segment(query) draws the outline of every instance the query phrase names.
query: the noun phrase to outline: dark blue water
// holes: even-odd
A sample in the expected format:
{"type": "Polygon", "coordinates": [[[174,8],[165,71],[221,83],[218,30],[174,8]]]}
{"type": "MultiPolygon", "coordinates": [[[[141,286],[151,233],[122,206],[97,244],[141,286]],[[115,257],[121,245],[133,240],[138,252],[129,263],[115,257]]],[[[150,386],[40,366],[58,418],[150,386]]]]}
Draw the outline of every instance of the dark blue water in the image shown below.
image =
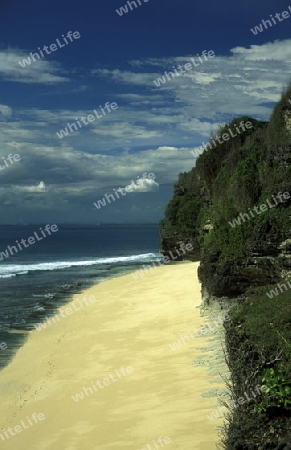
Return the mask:
{"type": "MultiPolygon", "coordinates": [[[[28,330],[34,329],[34,325],[44,320],[45,316],[53,315],[59,307],[68,301],[74,293],[82,291],[92,285],[123,273],[135,270],[140,266],[160,259],[158,225],[102,225],[100,226],[58,226],[59,230],[32,245],[19,251],[13,255],[0,261],[0,343],[5,342],[9,348],[0,351],[0,367],[6,364],[11,358],[19,346],[23,345],[28,330]]],[[[16,240],[27,239],[36,232],[41,237],[39,227],[45,228],[43,224],[31,226],[0,226],[0,253],[5,251],[8,246],[16,246],[16,240]]]]}

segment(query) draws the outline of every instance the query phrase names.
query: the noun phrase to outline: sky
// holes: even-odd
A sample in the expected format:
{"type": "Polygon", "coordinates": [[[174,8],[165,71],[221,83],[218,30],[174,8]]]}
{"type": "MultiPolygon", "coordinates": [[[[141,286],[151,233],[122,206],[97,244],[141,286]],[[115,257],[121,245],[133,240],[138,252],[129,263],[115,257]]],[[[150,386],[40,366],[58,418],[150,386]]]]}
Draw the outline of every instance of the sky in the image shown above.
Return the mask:
{"type": "Polygon", "coordinates": [[[0,79],[1,85],[0,108],[0,224],[54,223],[157,223],[163,216],[166,205],[172,196],[174,184],[180,172],[189,171],[195,164],[195,158],[191,152],[200,147],[219,126],[237,117],[245,115],[267,121],[284,88],[291,80],[291,3],[279,0],[246,0],[242,2],[209,0],[197,3],[191,0],[136,0],[137,7],[122,0],[45,1],[41,0],[0,0],[0,79]],[[197,63],[183,74],[176,68],[191,62],[197,63]],[[274,22],[252,32],[263,20],[270,19],[272,14],[274,22]],[[179,72],[177,76],[153,83],[175,69],[179,72]],[[290,11],[290,17],[282,18],[282,11],[290,11]],[[197,59],[203,52],[214,56],[197,59]],[[130,185],[128,190],[116,191],[130,185]]]}

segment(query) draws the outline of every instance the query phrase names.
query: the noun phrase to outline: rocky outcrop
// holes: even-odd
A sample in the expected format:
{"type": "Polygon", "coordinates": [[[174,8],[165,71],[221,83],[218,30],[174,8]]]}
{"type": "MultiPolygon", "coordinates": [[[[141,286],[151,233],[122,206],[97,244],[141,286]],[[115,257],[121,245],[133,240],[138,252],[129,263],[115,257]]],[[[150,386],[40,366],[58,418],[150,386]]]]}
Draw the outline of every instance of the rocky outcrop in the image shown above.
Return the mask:
{"type": "MultiPolygon", "coordinates": [[[[232,320],[226,327],[227,359],[232,376],[231,394],[239,406],[228,414],[223,443],[226,450],[291,450],[291,394],[283,389],[272,395],[272,404],[264,397],[256,399],[255,405],[239,403],[247,388],[254,389],[258,384],[275,382],[265,377],[268,369],[273,368],[276,377],[283,373],[284,387],[286,379],[291,393],[291,331],[290,290],[273,290],[275,286],[291,276],[291,198],[257,212],[259,206],[281,193],[291,192],[291,90],[291,85],[275,108],[269,124],[248,118],[254,124],[251,130],[204,152],[197,158],[196,166],[188,173],[180,174],[174,190],[174,196],[166,210],[165,218],[161,224],[161,251],[166,254],[175,248],[180,241],[192,243],[194,248],[191,258],[200,260],[198,273],[204,295],[204,304],[217,303],[218,307],[223,297],[233,309],[230,313],[232,320]],[[255,209],[255,214],[244,215],[255,209]],[[282,404],[282,395],[287,402],[282,404]],[[265,415],[260,413],[265,406],[265,415]],[[272,289],[272,295],[265,295],[272,289]],[[243,216],[245,220],[237,220],[243,216]]],[[[222,133],[239,125],[245,118],[238,118],[226,126],[222,133]]]]}
{"type": "MultiPolygon", "coordinates": [[[[290,245],[291,228],[291,149],[289,132],[286,128],[286,104],[268,124],[248,118],[253,124],[252,130],[233,139],[205,152],[198,158],[196,167],[186,174],[180,174],[179,179],[175,186],[173,199],[167,207],[166,216],[161,225],[161,251],[166,255],[177,246],[179,242],[190,242],[193,246],[193,251],[187,257],[194,260],[200,259],[199,276],[201,282],[212,296],[231,296],[243,294],[249,288],[278,283],[290,271],[291,265],[290,245]],[[234,224],[234,219],[264,204],[266,208],[263,213],[249,214],[249,219],[234,224]],[[290,198],[273,203],[278,193],[289,192],[290,198]],[[282,142],[274,142],[278,135],[273,122],[282,127],[280,138],[282,142]]],[[[229,128],[234,128],[240,117],[229,124],[229,128]]]]}
{"type": "Polygon", "coordinates": [[[225,296],[232,297],[243,294],[251,286],[262,286],[278,282],[280,279],[280,270],[277,259],[273,257],[260,257],[256,256],[234,261],[227,261],[223,263],[218,263],[218,254],[207,252],[202,258],[198,271],[198,275],[200,280],[210,294],[218,297],[225,296]]]}
{"type": "Polygon", "coordinates": [[[290,277],[291,273],[291,239],[286,239],[278,243],[273,235],[273,240],[269,240],[268,246],[271,254],[256,246],[248,257],[238,259],[234,261],[228,260],[222,262],[219,259],[219,253],[208,251],[202,255],[200,265],[198,271],[199,278],[202,284],[206,288],[210,295],[231,297],[245,293],[251,287],[258,287],[277,283],[282,279],[290,277]]]}
{"type": "Polygon", "coordinates": [[[192,250],[187,250],[186,253],[181,255],[177,260],[180,261],[185,260],[196,261],[200,261],[200,250],[198,245],[196,241],[188,236],[182,235],[177,233],[173,233],[170,237],[161,237],[161,246],[160,251],[164,257],[168,256],[171,260],[171,254],[176,253],[176,249],[178,249],[181,245],[185,247],[187,244],[191,244],[192,250]]]}

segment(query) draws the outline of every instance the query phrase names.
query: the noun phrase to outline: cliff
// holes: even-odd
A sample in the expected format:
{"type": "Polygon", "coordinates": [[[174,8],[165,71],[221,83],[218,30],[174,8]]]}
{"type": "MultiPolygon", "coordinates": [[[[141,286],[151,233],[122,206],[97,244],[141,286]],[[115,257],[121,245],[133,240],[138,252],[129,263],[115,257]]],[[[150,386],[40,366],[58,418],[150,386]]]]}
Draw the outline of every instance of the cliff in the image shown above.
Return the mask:
{"type": "Polygon", "coordinates": [[[237,399],[246,383],[251,387],[258,383],[277,382],[277,391],[272,393],[275,401],[257,400],[265,405],[239,406],[230,416],[224,443],[226,449],[290,449],[287,443],[291,438],[291,423],[288,418],[291,414],[291,313],[290,302],[291,290],[283,288],[271,299],[267,294],[276,284],[286,282],[291,273],[291,87],[289,87],[275,107],[269,122],[263,122],[247,117],[236,118],[229,124],[219,129],[216,135],[211,137],[208,147],[197,159],[196,166],[190,172],[180,174],[174,189],[174,195],[165,212],[165,219],[160,222],[160,230],[162,251],[166,253],[180,241],[193,243],[194,251],[188,258],[200,261],[198,274],[209,301],[218,297],[238,298],[241,305],[233,314],[233,320],[227,330],[227,343],[230,367],[232,374],[233,395],[237,399]],[[280,433],[267,434],[276,424],[280,433]],[[262,430],[268,435],[268,446],[265,446],[262,430]],[[240,424],[242,419],[249,424],[247,429],[240,424]],[[269,324],[267,329],[264,325],[264,315],[269,324]],[[279,401],[281,388],[284,405],[279,401]],[[274,369],[274,378],[270,374],[270,369],[274,369]],[[278,418],[282,416],[284,420],[278,424],[278,418]],[[258,442],[254,436],[255,432],[260,438],[258,442]]]}

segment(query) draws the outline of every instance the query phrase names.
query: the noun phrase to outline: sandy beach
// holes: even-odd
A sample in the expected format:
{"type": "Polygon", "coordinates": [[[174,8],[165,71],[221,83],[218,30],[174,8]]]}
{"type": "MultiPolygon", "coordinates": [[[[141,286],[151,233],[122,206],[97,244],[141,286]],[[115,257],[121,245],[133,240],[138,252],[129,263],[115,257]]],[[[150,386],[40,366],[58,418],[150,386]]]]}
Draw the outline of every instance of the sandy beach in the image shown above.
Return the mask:
{"type": "Polygon", "coordinates": [[[175,350],[171,349],[170,345],[189,330],[200,327],[205,321],[197,308],[201,302],[201,288],[196,275],[198,263],[184,263],[157,268],[137,281],[130,274],[101,283],[75,296],[63,311],[70,307],[70,311],[40,331],[31,331],[25,345],[19,350],[10,364],[0,372],[1,387],[0,420],[1,448],[8,450],[143,450],[157,450],[161,448],[180,450],[214,450],[219,439],[217,427],[222,424],[221,419],[211,421],[205,416],[217,408],[217,398],[202,395],[211,389],[221,388],[223,383],[213,383],[213,377],[208,374],[208,368],[193,365],[193,361],[201,355],[201,347],[207,347],[208,337],[197,338],[175,350]],[[84,295],[92,296],[92,302],[77,308],[73,305],[80,305],[84,295]]]}

